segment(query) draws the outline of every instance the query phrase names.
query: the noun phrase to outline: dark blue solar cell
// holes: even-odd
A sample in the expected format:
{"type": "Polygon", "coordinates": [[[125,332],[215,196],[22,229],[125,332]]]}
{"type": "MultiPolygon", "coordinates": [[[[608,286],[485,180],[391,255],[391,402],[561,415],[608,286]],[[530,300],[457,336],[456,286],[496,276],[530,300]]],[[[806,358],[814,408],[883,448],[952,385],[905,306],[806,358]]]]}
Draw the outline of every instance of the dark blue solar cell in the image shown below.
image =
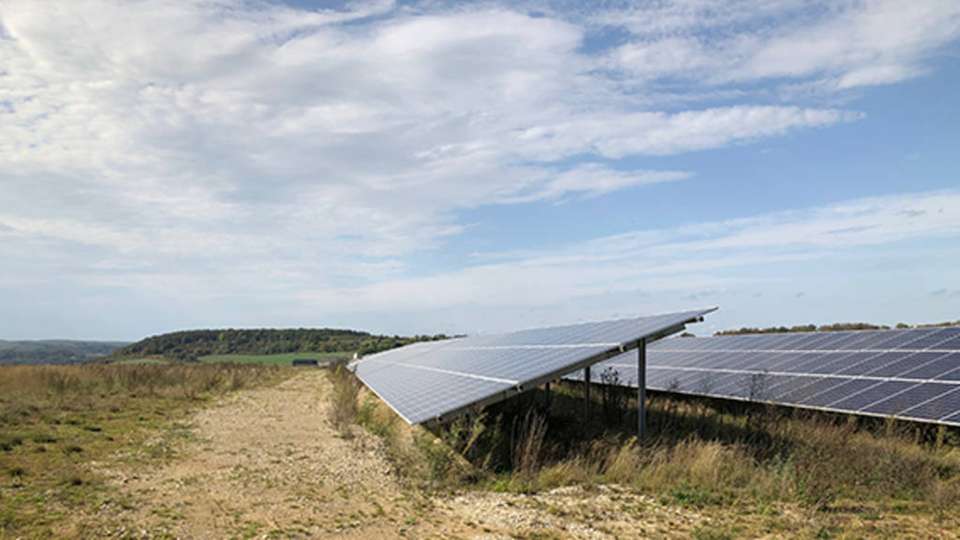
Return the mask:
{"type": "MultiPolygon", "coordinates": [[[[676,370],[666,369],[648,369],[646,380],[647,387],[661,390],[665,388],[670,380],[676,377],[678,373],[683,373],[676,370]]],[[[617,368],[622,381],[625,378],[624,375],[633,380],[634,384],[631,386],[636,386],[636,372],[630,374],[619,371],[625,368],[617,368]]]]}
{"type": "Polygon", "coordinates": [[[861,411],[886,415],[899,415],[904,411],[918,404],[943,395],[957,388],[956,385],[933,383],[921,383],[866,407],[861,411]]]}
{"type": "Polygon", "coordinates": [[[835,336],[826,333],[806,333],[801,335],[807,338],[795,344],[791,347],[795,350],[810,351],[818,350],[819,346],[818,344],[835,339],[835,336]]]}
{"type": "Polygon", "coordinates": [[[647,366],[654,366],[658,365],[669,366],[678,366],[685,365],[686,361],[689,357],[700,353],[653,350],[648,349],[646,356],[647,366]]]}
{"type": "Polygon", "coordinates": [[[833,373],[837,375],[843,375],[854,376],[861,375],[887,364],[900,356],[892,357],[888,355],[897,353],[872,352],[862,356],[851,358],[849,362],[842,362],[843,365],[837,365],[837,369],[833,373]]]}
{"type": "Polygon", "coordinates": [[[957,358],[950,358],[950,353],[923,353],[921,354],[936,356],[933,360],[916,366],[909,370],[899,375],[898,377],[921,380],[932,379],[944,374],[955,369],[960,368],[960,363],[957,358]]]}
{"type": "Polygon", "coordinates": [[[722,391],[733,396],[752,401],[766,401],[770,399],[769,387],[775,382],[769,374],[760,372],[741,375],[735,379],[735,384],[727,384],[722,391]]]}
{"type": "Polygon", "coordinates": [[[768,352],[764,358],[756,362],[756,368],[774,372],[783,371],[791,371],[793,366],[808,358],[809,355],[795,352],[768,352]]]}
{"type": "Polygon", "coordinates": [[[805,348],[805,350],[823,351],[824,350],[835,350],[839,344],[849,340],[849,336],[845,333],[838,332],[824,333],[821,339],[812,339],[805,348]]]}
{"type": "MultiPolygon", "coordinates": [[[[960,381],[960,365],[956,368],[952,369],[934,377],[933,378],[937,380],[956,381],[960,381]]],[[[960,353],[948,353],[949,356],[944,360],[947,362],[956,365],[959,360],[960,362],[960,353]]]]}
{"type": "Polygon", "coordinates": [[[908,344],[906,348],[913,349],[920,349],[935,348],[936,345],[950,338],[954,334],[946,328],[932,328],[930,329],[925,329],[925,334],[921,337],[908,344]]]}
{"type": "Polygon", "coordinates": [[[934,348],[938,350],[943,350],[960,351],[960,335],[946,340],[937,344],[934,348]]]}
{"type": "Polygon", "coordinates": [[[787,403],[792,403],[797,404],[802,402],[822,390],[822,386],[826,384],[834,385],[838,383],[837,379],[820,378],[812,377],[805,377],[807,384],[796,384],[794,388],[787,392],[778,392],[778,389],[773,389],[773,391],[781,395],[780,399],[787,403]]]}
{"type": "Polygon", "coordinates": [[[825,353],[821,356],[822,361],[804,366],[810,373],[827,374],[835,374],[843,370],[860,363],[868,361],[879,353],[875,352],[871,352],[849,351],[851,352],[825,353]]]}
{"type": "Polygon", "coordinates": [[[874,381],[875,384],[859,392],[850,394],[845,398],[826,405],[826,407],[840,410],[859,411],[866,407],[870,406],[897,393],[916,385],[917,384],[912,382],[890,381],[878,382],[874,381]]]}
{"type": "Polygon", "coordinates": [[[736,374],[704,371],[695,373],[681,380],[681,385],[684,392],[701,395],[717,395],[717,387],[724,385],[727,380],[737,376],[736,374]]]}
{"type": "Polygon", "coordinates": [[[404,366],[393,365],[391,369],[365,373],[364,380],[367,385],[374,389],[383,400],[410,423],[417,423],[435,418],[448,409],[450,403],[458,404],[478,400],[493,394],[511,389],[512,385],[508,384],[457,376],[404,366]]]}
{"type": "Polygon", "coordinates": [[[796,336],[793,334],[778,334],[770,337],[769,341],[767,341],[765,346],[761,348],[756,348],[759,350],[770,350],[772,351],[791,350],[791,343],[796,342],[796,336]]]}
{"type": "Polygon", "coordinates": [[[851,344],[864,339],[864,337],[861,332],[856,332],[851,331],[847,332],[837,332],[837,338],[830,343],[830,350],[844,350],[851,344]]]}
{"type": "Polygon", "coordinates": [[[790,334],[770,334],[756,340],[750,348],[756,350],[780,350],[783,348],[783,344],[789,340],[790,334]]]}
{"type": "Polygon", "coordinates": [[[784,403],[796,403],[799,399],[796,400],[788,399],[788,396],[793,397],[802,389],[810,386],[813,382],[823,379],[797,376],[793,377],[782,377],[772,384],[769,390],[769,400],[784,403]]]}
{"type": "Polygon", "coordinates": [[[868,359],[855,365],[851,365],[844,369],[837,372],[838,374],[855,375],[863,375],[872,374],[884,369],[891,364],[900,361],[912,353],[892,352],[886,353],[879,353],[868,359]]]}
{"type": "Polygon", "coordinates": [[[765,360],[771,353],[764,351],[759,352],[744,352],[735,357],[727,359],[725,363],[713,367],[725,369],[748,370],[762,369],[761,366],[765,364],[765,360]]]}
{"type": "Polygon", "coordinates": [[[777,366],[775,370],[796,373],[830,373],[834,370],[829,370],[817,369],[828,364],[831,359],[835,359],[837,353],[814,352],[812,353],[797,354],[794,361],[788,365],[777,366]]]}
{"type": "Polygon", "coordinates": [[[891,331],[871,331],[865,339],[852,344],[851,347],[858,350],[887,350],[893,348],[889,345],[898,343],[904,340],[900,331],[891,331]]]}
{"type": "Polygon", "coordinates": [[[751,335],[743,336],[744,341],[743,349],[758,350],[783,350],[785,345],[790,339],[790,335],[786,334],[764,334],[762,335],[751,335]]]}
{"type": "Polygon", "coordinates": [[[960,353],[914,352],[931,344],[960,337],[960,328],[899,331],[842,332],[825,334],[755,335],[703,338],[702,352],[669,353],[659,357],[652,350],[648,357],[649,366],[689,368],[671,371],[669,375],[647,375],[652,387],[673,385],[673,390],[684,393],[808,406],[853,412],[866,406],[864,413],[932,420],[960,411],[960,385],[952,385],[952,381],[960,381],[960,353]],[[943,383],[925,382],[938,377],[943,383]],[[803,350],[808,352],[777,352],[803,350]]]}
{"type": "Polygon", "coordinates": [[[909,372],[934,360],[943,353],[917,352],[919,353],[890,353],[889,357],[894,359],[894,360],[865,373],[865,375],[875,377],[903,377],[905,373],[909,372]]]}
{"type": "Polygon", "coordinates": [[[860,345],[871,341],[877,333],[870,331],[851,331],[846,339],[843,341],[834,345],[836,350],[843,350],[852,351],[861,349],[860,345]]]}
{"type": "Polygon", "coordinates": [[[801,404],[821,407],[825,407],[878,384],[877,380],[851,379],[843,379],[833,378],[819,385],[819,392],[815,393],[809,393],[806,398],[799,400],[801,404]]]}
{"type": "Polygon", "coordinates": [[[684,388],[684,382],[697,376],[699,372],[686,370],[673,370],[670,375],[662,384],[665,384],[668,390],[672,389],[675,390],[680,390],[684,388]]]}
{"type": "Polygon", "coordinates": [[[950,385],[950,390],[929,401],[924,402],[918,401],[912,406],[900,412],[901,416],[929,420],[937,420],[960,412],[960,385],[950,385]]]}
{"type": "Polygon", "coordinates": [[[717,378],[717,374],[712,372],[693,371],[695,372],[689,372],[675,381],[677,386],[676,390],[687,393],[696,394],[702,394],[707,393],[713,383],[717,378]]]}
{"type": "Polygon", "coordinates": [[[714,368],[721,367],[741,357],[743,353],[741,352],[715,352],[697,360],[696,367],[701,368],[714,368]]]}

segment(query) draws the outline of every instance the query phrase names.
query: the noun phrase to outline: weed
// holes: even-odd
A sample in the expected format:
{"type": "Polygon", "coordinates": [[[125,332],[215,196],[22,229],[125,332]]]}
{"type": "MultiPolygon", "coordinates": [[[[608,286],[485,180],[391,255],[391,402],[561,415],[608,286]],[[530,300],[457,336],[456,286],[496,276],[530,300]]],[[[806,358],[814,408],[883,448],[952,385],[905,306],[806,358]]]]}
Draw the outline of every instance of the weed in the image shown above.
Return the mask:
{"type": "Polygon", "coordinates": [[[513,447],[513,472],[525,478],[530,478],[539,471],[541,464],[542,452],[547,431],[546,419],[530,410],[521,420],[517,430],[516,442],[513,447]]]}
{"type": "Polygon", "coordinates": [[[345,436],[349,436],[349,428],[357,419],[358,408],[357,404],[360,387],[354,375],[344,365],[338,365],[333,370],[329,371],[331,381],[333,385],[333,392],[330,411],[330,419],[335,428],[345,436]]]}

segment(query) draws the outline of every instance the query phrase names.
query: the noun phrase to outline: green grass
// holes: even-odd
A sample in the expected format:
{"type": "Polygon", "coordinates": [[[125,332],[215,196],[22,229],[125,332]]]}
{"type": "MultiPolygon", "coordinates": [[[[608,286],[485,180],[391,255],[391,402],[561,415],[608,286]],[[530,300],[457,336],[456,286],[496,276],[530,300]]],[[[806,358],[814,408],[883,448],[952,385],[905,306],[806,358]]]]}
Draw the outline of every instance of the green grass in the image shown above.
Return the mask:
{"type": "Polygon", "coordinates": [[[335,352],[337,353],[319,352],[299,352],[297,353],[287,353],[267,355],[253,355],[237,354],[211,355],[200,357],[201,363],[228,363],[251,364],[278,365],[290,365],[294,359],[314,359],[321,362],[328,361],[350,359],[353,353],[335,352]]]}
{"type": "Polygon", "coordinates": [[[115,364],[124,365],[155,365],[166,364],[170,362],[164,359],[156,358],[127,358],[114,362],[115,364]]]}

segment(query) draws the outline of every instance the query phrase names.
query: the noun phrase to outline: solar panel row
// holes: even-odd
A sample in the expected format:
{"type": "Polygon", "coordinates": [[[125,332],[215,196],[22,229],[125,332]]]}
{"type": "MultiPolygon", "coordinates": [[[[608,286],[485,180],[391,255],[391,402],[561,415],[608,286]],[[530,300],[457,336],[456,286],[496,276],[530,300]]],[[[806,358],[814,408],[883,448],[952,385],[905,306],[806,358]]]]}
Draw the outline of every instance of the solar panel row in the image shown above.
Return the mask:
{"type": "Polygon", "coordinates": [[[364,383],[410,424],[449,417],[467,408],[489,404],[608,358],[636,345],[640,339],[656,339],[682,330],[685,324],[699,320],[714,309],[709,309],[654,316],[521,331],[510,333],[419,343],[369,356],[351,364],[351,368],[364,383]]]}
{"type": "MultiPolygon", "coordinates": [[[[681,338],[662,341],[647,348],[647,388],[665,391],[879,416],[889,416],[927,422],[960,425],[960,327],[922,329],[763,335],[722,336],[707,338],[681,338]]],[[[636,387],[637,378],[636,353],[618,356],[598,365],[593,371],[591,379],[598,382],[615,371],[624,385],[636,387]]]]}

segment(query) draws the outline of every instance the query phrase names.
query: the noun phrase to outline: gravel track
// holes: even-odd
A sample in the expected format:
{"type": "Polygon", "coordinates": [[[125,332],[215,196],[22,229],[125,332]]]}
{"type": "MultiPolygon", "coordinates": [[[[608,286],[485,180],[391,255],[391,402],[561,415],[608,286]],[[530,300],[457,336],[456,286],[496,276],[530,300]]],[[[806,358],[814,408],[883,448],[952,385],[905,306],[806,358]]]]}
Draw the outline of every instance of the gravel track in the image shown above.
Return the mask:
{"type": "Polygon", "coordinates": [[[102,469],[135,504],[110,509],[110,522],[125,524],[103,532],[116,537],[233,538],[515,538],[520,537],[565,538],[685,537],[702,518],[695,513],[662,506],[653,499],[608,486],[589,491],[578,488],[564,488],[536,495],[470,492],[435,498],[401,489],[379,439],[358,428],[345,440],[327,420],[331,386],[322,370],[307,370],[273,387],[239,391],[195,415],[190,422],[189,435],[168,465],[149,471],[120,467],[102,469]]]}

